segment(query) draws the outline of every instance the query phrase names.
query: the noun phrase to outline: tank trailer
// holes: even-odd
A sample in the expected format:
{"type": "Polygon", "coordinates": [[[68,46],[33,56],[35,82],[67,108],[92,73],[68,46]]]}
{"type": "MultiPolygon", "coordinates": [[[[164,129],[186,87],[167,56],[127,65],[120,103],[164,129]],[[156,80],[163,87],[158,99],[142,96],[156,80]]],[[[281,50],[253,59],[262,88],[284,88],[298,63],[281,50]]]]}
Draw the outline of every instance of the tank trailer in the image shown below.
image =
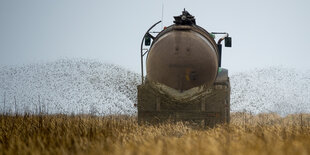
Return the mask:
{"type": "Polygon", "coordinates": [[[184,9],[181,15],[174,17],[174,24],[164,28],[161,32],[156,32],[150,31],[162,21],[159,21],[149,28],[143,37],[141,44],[141,60],[142,84],[138,86],[138,101],[137,105],[138,111],[138,122],[160,123],[167,120],[180,121],[201,121],[207,126],[211,127],[219,123],[229,123],[230,119],[230,92],[231,88],[227,69],[221,68],[222,50],[222,42],[225,41],[225,47],[232,47],[232,40],[228,33],[224,32],[209,32],[196,24],[195,17],[184,9]],[[146,56],[146,75],[144,78],[144,58],[146,56]],[[221,36],[216,43],[215,35],[221,36]]]}

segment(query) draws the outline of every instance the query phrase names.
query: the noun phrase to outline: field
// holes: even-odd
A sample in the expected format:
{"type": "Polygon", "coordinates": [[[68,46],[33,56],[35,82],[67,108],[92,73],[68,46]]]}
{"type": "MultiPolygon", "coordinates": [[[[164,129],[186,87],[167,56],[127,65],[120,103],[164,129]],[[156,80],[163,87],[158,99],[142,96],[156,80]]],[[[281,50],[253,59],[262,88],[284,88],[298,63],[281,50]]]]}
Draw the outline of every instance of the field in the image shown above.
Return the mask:
{"type": "Polygon", "coordinates": [[[159,154],[167,154],[171,155],[188,154],[310,154],[310,114],[301,114],[289,115],[283,118],[275,114],[265,114],[253,115],[246,113],[233,113],[230,125],[225,124],[212,128],[203,128],[202,126],[179,122],[175,123],[166,123],[159,125],[138,125],[136,117],[130,116],[114,116],[104,117],[85,115],[72,116],[60,115],[45,115],[35,116],[31,115],[19,116],[0,115],[0,150],[1,154],[159,154]]]}

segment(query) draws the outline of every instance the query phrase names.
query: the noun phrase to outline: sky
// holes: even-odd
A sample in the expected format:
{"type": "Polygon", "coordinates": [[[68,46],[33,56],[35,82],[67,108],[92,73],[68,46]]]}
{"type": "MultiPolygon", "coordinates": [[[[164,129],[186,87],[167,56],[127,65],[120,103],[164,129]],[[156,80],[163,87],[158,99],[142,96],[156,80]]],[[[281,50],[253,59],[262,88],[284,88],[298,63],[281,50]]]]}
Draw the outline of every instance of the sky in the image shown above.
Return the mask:
{"type": "MultiPolygon", "coordinates": [[[[233,40],[233,48],[223,48],[223,55],[222,66],[229,69],[231,73],[257,68],[262,68],[272,66],[281,66],[299,69],[310,69],[310,53],[308,41],[310,40],[310,0],[224,0],[220,1],[200,0],[132,0],[128,1],[114,0],[48,0],[0,0],[0,66],[19,65],[39,62],[52,61],[63,58],[81,58],[94,59],[122,66],[140,74],[140,46],[142,38],[147,29],[156,22],[162,19],[163,11],[163,26],[170,26],[173,22],[173,16],[180,15],[184,8],[196,17],[196,23],[210,32],[219,31],[228,32],[233,40]]],[[[154,30],[162,30],[161,24],[154,30]]]]}

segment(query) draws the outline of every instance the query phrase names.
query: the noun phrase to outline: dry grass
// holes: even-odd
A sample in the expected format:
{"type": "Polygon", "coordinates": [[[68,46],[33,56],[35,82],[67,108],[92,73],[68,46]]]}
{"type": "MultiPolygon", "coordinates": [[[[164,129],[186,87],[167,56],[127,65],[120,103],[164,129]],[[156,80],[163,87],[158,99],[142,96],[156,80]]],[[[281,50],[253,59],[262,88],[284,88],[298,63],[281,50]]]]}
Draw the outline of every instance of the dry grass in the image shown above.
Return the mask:
{"type": "Polygon", "coordinates": [[[168,123],[154,126],[146,125],[138,125],[135,117],[123,116],[103,117],[81,116],[47,115],[39,116],[0,116],[0,150],[1,154],[167,154],[171,155],[188,154],[310,154],[310,114],[300,114],[292,115],[282,118],[275,114],[262,114],[254,116],[246,113],[233,113],[230,125],[220,125],[211,129],[194,128],[189,125],[182,123],[168,123]]]}

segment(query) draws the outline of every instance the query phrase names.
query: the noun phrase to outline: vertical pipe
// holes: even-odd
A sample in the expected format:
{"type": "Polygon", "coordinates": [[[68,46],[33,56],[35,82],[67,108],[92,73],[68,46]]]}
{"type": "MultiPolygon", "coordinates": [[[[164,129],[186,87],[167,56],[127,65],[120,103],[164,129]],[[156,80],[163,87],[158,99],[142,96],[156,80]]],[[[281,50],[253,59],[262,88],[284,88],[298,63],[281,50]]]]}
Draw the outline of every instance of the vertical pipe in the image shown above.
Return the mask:
{"type": "Polygon", "coordinates": [[[218,52],[219,56],[219,57],[218,64],[219,62],[219,67],[221,67],[222,51],[222,44],[217,44],[219,54],[218,52]]]}
{"type": "Polygon", "coordinates": [[[141,76],[142,83],[143,85],[144,81],[143,75],[144,77],[143,72],[143,43],[145,36],[145,34],[142,40],[140,53],[141,61],[141,76]]]}
{"type": "Polygon", "coordinates": [[[14,96],[14,99],[15,111],[16,116],[18,114],[17,110],[16,97],[17,96],[14,96]]]}
{"type": "Polygon", "coordinates": [[[41,115],[41,106],[40,99],[40,95],[38,95],[38,102],[39,106],[38,104],[39,111],[39,115],[41,115]]]}
{"type": "Polygon", "coordinates": [[[4,92],[4,97],[3,104],[4,102],[3,109],[3,115],[5,113],[5,109],[6,101],[6,92],[4,92]]]}

